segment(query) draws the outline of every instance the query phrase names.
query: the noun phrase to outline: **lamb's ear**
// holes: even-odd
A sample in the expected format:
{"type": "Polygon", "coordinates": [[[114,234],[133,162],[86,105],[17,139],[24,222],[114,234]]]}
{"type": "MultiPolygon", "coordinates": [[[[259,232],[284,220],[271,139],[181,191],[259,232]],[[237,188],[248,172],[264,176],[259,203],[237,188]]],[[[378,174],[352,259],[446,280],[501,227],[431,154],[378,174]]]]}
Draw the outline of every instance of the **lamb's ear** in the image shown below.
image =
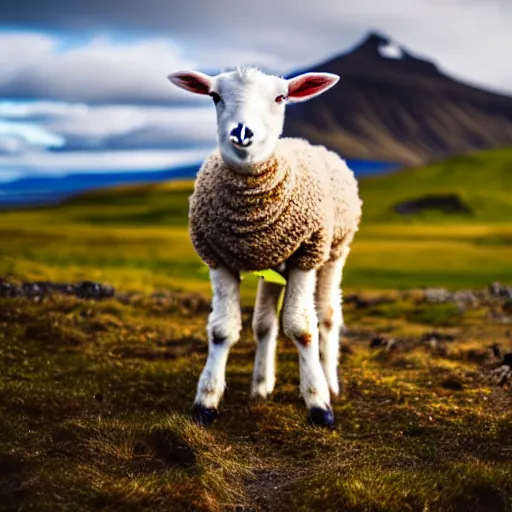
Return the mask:
{"type": "Polygon", "coordinates": [[[335,85],[338,81],[340,77],[337,75],[329,73],[306,73],[288,80],[288,102],[300,102],[308,100],[323,93],[335,85]]]}
{"type": "Polygon", "coordinates": [[[212,77],[203,73],[196,71],[179,71],[169,75],[168,78],[171,82],[181,88],[194,93],[207,95],[210,92],[212,83],[212,77]]]}

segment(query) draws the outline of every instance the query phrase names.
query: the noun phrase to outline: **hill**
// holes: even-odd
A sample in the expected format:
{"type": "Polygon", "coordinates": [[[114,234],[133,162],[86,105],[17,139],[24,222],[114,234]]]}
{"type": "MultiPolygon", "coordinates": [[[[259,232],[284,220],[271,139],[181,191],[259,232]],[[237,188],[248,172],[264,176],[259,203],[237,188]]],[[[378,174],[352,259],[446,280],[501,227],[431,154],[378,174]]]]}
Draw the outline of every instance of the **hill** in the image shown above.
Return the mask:
{"type": "Polygon", "coordinates": [[[371,223],[416,221],[421,222],[428,220],[445,223],[504,223],[512,221],[512,149],[488,151],[453,157],[432,165],[394,172],[386,175],[371,177],[361,180],[361,190],[365,200],[364,209],[365,221],[371,223]],[[434,194],[456,194],[470,209],[472,214],[446,215],[434,213],[419,216],[405,217],[394,212],[394,206],[403,201],[434,194]]]}
{"type": "Polygon", "coordinates": [[[341,75],[338,85],[312,102],[294,105],[289,108],[285,125],[285,136],[301,136],[325,145],[349,158],[367,158],[416,165],[473,150],[512,146],[512,98],[473,87],[446,76],[433,63],[415,56],[383,34],[371,33],[365,40],[350,52],[304,70],[297,70],[293,75],[307,71],[324,71],[341,75]]]}
{"type": "MultiPolygon", "coordinates": [[[[434,165],[361,180],[360,187],[364,203],[362,225],[354,244],[345,275],[345,283],[349,289],[407,288],[433,285],[446,287],[483,286],[495,280],[512,281],[512,207],[511,182],[512,150],[500,150],[455,158],[434,165]],[[404,216],[393,210],[399,201],[414,199],[430,192],[458,194],[474,213],[445,215],[436,211],[404,216]]],[[[95,279],[126,289],[149,291],[161,288],[209,292],[208,274],[192,248],[187,231],[188,197],[192,190],[192,181],[127,186],[90,192],[71,198],[61,205],[0,212],[0,275],[8,274],[20,279],[46,279],[70,281],[84,279],[95,279]]],[[[254,282],[248,282],[245,296],[250,297],[254,291],[254,282]]]]}
{"type": "MultiPolygon", "coordinates": [[[[364,224],[394,223],[401,224],[433,222],[447,224],[504,223],[512,221],[512,149],[502,149],[474,153],[450,158],[427,166],[399,170],[380,175],[359,178],[359,187],[364,203],[364,224]],[[435,194],[456,194],[470,209],[472,214],[444,215],[436,211],[410,216],[400,215],[394,211],[394,206],[404,201],[435,194]]],[[[71,214],[74,221],[98,224],[102,223],[131,224],[152,224],[185,226],[187,222],[188,196],[192,190],[192,182],[186,181],[146,184],[102,189],[75,195],[64,202],[63,209],[71,214]]]]}

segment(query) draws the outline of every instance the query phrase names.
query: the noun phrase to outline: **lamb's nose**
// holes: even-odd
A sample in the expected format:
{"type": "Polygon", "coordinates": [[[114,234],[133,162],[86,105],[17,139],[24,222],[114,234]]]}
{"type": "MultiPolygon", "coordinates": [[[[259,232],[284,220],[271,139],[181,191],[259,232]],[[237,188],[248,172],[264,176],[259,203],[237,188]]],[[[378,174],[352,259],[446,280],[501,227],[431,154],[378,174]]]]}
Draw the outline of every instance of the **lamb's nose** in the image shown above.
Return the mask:
{"type": "Polygon", "coordinates": [[[244,147],[249,147],[252,143],[254,134],[250,128],[240,123],[230,132],[230,140],[236,145],[244,147]]]}

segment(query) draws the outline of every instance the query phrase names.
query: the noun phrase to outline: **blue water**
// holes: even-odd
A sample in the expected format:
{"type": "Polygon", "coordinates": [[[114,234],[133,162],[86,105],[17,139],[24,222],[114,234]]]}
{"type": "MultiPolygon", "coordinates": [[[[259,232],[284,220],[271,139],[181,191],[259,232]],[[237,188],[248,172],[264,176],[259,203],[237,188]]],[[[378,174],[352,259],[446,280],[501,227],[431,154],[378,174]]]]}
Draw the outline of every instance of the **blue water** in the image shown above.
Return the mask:
{"type": "MultiPolygon", "coordinates": [[[[0,207],[46,204],[61,201],[71,196],[85,191],[129,184],[154,183],[178,179],[191,179],[195,177],[200,164],[160,171],[149,171],[109,173],[83,173],[57,177],[26,177],[7,183],[0,183],[0,207]]],[[[394,163],[347,159],[347,164],[354,172],[357,177],[381,174],[397,169],[400,165],[394,163]]]]}
{"type": "Polygon", "coordinates": [[[348,166],[354,171],[354,174],[358,177],[373,175],[383,174],[400,168],[402,165],[398,163],[388,162],[383,162],[364,160],[359,160],[347,159],[346,161],[348,166]]]}

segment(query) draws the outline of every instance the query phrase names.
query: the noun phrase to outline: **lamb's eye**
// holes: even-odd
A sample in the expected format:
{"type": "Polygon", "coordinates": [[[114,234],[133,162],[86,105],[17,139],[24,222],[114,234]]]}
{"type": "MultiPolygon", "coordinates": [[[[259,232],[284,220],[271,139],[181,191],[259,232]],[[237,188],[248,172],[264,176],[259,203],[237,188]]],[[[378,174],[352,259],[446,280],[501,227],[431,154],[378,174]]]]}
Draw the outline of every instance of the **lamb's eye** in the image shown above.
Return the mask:
{"type": "Polygon", "coordinates": [[[219,94],[218,94],[215,92],[210,92],[209,94],[213,99],[215,105],[217,105],[222,99],[219,94]]]}
{"type": "Polygon", "coordinates": [[[283,95],[278,95],[275,99],[276,103],[280,104],[284,102],[286,99],[287,98],[283,95]]]}

